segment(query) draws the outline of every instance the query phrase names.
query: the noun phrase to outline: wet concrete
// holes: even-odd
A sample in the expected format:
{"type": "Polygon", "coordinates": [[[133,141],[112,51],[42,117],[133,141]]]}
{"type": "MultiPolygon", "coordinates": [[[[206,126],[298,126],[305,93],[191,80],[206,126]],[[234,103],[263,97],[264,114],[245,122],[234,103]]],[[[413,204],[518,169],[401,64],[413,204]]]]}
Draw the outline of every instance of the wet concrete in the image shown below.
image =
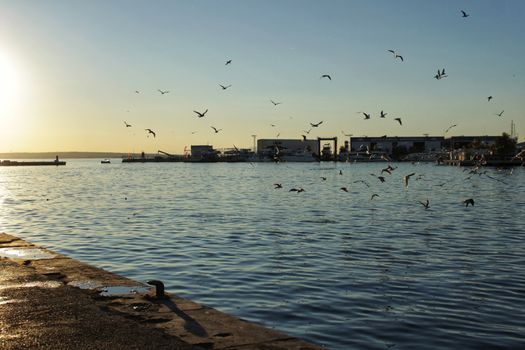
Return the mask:
{"type": "Polygon", "coordinates": [[[156,299],[154,288],[33,245],[10,235],[0,233],[0,349],[212,349],[252,349],[277,350],[281,349],[314,350],[323,348],[224,313],[169,293],[165,299],[156,299]]]}

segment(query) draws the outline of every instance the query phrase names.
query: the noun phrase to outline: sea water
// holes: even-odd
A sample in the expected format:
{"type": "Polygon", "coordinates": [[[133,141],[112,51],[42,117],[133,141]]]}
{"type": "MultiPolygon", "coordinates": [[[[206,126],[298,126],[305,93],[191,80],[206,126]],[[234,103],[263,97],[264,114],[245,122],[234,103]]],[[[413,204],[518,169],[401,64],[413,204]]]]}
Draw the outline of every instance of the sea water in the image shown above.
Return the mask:
{"type": "Polygon", "coordinates": [[[100,164],[100,160],[69,160],[65,167],[0,167],[0,230],[15,235],[85,262],[140,281],[159,279],[165,282],[167,290],[224,311],[333,349],[524,349],[525,342],[525,168],[505,169],[483,168],[474,173],[464,168],[408,163],[392,164],[396,169],[381,182],[378,178],[387,163],[217,163],[213,164],[169,163],[124,164],[114,158],[111,164],[100,164]],[[476,205],[465,207],[462,201],[472,197],[476,205]],[[414,172],[405,188],[403,177],[414,172]],[[305,188],[303,193],[290,192],[290,188],[305,188]],[[283,189],[275,189],[274,183],[282,184],[283,189]],[[421,205],[429,199],[429,209],[421,205]]]}

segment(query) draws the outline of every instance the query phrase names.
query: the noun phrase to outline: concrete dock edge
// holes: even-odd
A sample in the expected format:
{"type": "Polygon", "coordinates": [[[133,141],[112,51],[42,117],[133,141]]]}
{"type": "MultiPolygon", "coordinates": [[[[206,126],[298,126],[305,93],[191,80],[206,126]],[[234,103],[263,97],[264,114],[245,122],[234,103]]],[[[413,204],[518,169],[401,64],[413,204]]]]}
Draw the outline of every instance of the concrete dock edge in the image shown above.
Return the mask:
{"type": "Polygon", "coordinates": [[[0,233],[0,349],[213,349],[315,350],[324,348],[301,340],[288,335],[219,311],[169,293],[167,298],[156,298],[155,288],[89,265],[35,245],[11,235],[0,233]]]}

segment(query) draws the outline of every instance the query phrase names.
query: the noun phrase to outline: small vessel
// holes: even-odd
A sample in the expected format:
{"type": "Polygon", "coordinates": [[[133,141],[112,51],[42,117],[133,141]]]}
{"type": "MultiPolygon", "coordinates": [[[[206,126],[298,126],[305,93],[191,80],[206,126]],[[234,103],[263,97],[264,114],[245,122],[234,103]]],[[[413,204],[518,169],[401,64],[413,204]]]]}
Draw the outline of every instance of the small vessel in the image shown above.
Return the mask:
{"type": "Polygon", "coordinates": [[[101,164],[110,164],[111,163],[110,159],[103,159],[102,161],[101,159],[101,164]]]}

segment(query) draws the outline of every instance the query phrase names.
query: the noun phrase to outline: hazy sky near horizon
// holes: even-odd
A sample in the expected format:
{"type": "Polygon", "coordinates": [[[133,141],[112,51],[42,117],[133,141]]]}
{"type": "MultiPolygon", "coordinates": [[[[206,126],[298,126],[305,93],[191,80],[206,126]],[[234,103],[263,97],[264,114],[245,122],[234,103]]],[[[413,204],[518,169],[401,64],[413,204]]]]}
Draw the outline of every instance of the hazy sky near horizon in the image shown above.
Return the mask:
{"type": "Polygon", "coordinates": [[[510,131],[511,120],[515,121],[521,141],[525,135],[525,1],[516,0],[436,1],[398,0],[317,0],[198,0],[188,1],[62,0],[0,0],[0,152],[51,151],[181,152],[192,144],[210,144],[216,147],[252,147],[254,134],[261,138],[299,138],[314,122],[324,121],[318,128],[313,128],[308,137],[344,137],[342,131],[358,136],[444,135],[446,127],[457,124],[447,135],[496,135],[510,131]],[[443,67],[448,76],[440,80],[432,78],[443,67]],[[209,111],[204,118],[198,118],[192,110],[209,111]],[[405,60],[395,59],[388,49],[396,50],[405,60]],[[158,137],[148,137],[145,127],[153,129],[158,137]],[[360,111],[371,113],[371,119],[365,121],[360,111]],[[378,118],[381,109],[388,113],[385,119],[378,118]],[[395,116],[403,119],[402,127],[394,120],[395,116]],[[331,74],[332,80],[319,78],[324,74],[331,74]],[[218,84],[233,85],[224,91],[218,84]],[[470,16],[463,19],[460,10],[466,11],[470,16]],[[157,89],[171,91],[162,96],[157,89]],[[210,126],[222,129],[217,135],[210,126]],[[269,100],[283,102],[275,107],[269,100]],[[124,120],[133,126],[126,129],[124,120]]]}

